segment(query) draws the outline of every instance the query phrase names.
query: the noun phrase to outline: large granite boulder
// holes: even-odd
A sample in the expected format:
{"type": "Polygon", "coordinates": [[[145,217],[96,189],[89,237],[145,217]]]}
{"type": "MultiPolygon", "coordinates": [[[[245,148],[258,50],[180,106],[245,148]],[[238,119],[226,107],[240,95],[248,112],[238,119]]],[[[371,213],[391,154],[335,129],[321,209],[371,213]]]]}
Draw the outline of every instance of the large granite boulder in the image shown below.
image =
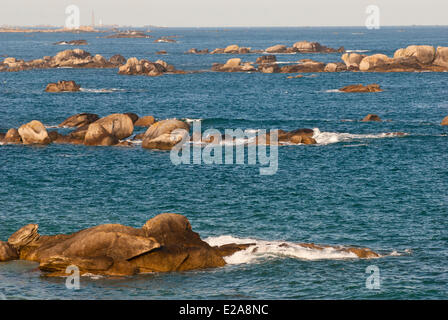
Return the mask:
{"type": "Polygon", "coordinates": [[[365,86],[361,84],[355,84],[357,85],[352,85],[346,86],[338,90],[344,92],[360,93],[377,92],[381,92],[383,91],[378,84],[369,84],[365,86]]]}
{"type": "Polygon", "coordinates": [[[11,144],[20,144],[22,143],[22,139],[20,135],[18,130],[14,128],[12,128],[8,130],[3,140],[4,143],[11,144]]]}
{"type": "Polygon", "coordinates": [[[44,125],[40,121],[34,120],[30,122],[19,127],[18,131],[24,145],[25,144],[47,144],[51,143],[51,139],[49,138],[48,133],[44,125]]]}
{"type": "Polygon", "coordinates": [[[435,65],[444,67],[448,69],[448,47],[440,47],[440,45],[437,49],[435,59],[433,63],[435,65]]]}
{"type": "Polygon", "coordinates": [[[128,75],[141,75],[154,76],[158,76],[162,75],[168,71],[162,64],[151,62],[145,59],[138,60],[138,59],[134,57],[128,59],[125,65],[120,67],[118,73],[128,75]]]}
{"type": "Polygon", "coordinates": [[[94,122],[100,125],[110,134],[114,136],[118,139],[121,140],[131,136],[134,130],[134,126],[133,121],[129,115],[123,114],[111,114],[94,122]]]}
{"type": "Polygon", "coordinates": [[[383,54],[375,54],[370,56],[364,57],[361,61],[359,65],[359,70],[362,71],[371,71],[377,67],[380,67],[390,63],[391,59],[387,56],[383,54]]]}
{"type": "Polygon", "coordinates": [[[366,56],[367,55],[363,55],[356,53],[344,53],[341,58],[347,67],[348,68],[355,69],[359,69],[359,66],[361,62],[366,56]]]}
{"type": "Polygon", "coordinates": [[[234,59],[230,59],[224,64],[215,63],[212,67],[213,72],[214,71],[223,72],[251,72],[256,71],[256,68],[250,63],[249,62],[243,63],[242,62],[240,58],[232,58],[234,59]]]}
{"type": "Polygon", "coordinates": [[[143,138],[142,147],[148,149],[171,150],[172,148],[184,139],[190,130],[190,126],[186,123],[182,121],[176,120],[163,120],[152,124],[146,132],[143,138]]]}
{"type": "Polygon", "coordinates": [[[442,120],[441,125],[445,125],[448,126],[448,116],[447,116],[442,120]]]}
{"type": "Polygon", "coordinates": [[[275,45],[270,47],[265,50],[265,52],[270,53],[286,53],[287,49],[286,45],[282,45],[278,44],[280,45],[275,45]]]}
{"type": "Polygon", "coordinates": [[[90,146],[109,146],[118,144],[119,140],[116,136],[112,134],[107,130],[99,123],[95,122],[95,123],[90,124],[84,138],[84,144],[90,146]]]}
{"type": "Polygon", "coordinates": [[[11,245],[8,242],[0,241],[0,262],[4,262],[18,259],[19,257],[17,250],[11,245]]]}
{"type": "Polygon", "coordinates": [[[434,48],[435,47],[424,45],[411,45],[404,49],[398,49],[394,54],[394,58],[410,57],[414,57],[418,60],[417,61],[423,64],[431,64],[434,60],[436,52],[434,48]]]}

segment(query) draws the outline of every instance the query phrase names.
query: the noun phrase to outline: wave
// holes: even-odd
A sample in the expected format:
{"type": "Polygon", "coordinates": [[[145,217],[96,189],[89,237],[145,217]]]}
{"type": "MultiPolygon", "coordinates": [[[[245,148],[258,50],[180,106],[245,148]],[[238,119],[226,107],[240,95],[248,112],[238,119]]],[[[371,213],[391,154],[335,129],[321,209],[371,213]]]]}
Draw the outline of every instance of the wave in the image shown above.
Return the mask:
{"type": "MultiPolygon", "coordinates": [[[[244,264],[257,263],[267,259],[274,259],[291,258],[310,261],[321,260],[332,260],[355,259],[360,259],[355,253],[345,250],[350,247],[339,246],[318,248],[316,247],[309,247],[304,244],[282,241],[270,241],[247,238],[239,238],[228,235],[223,235],[216,237],[210,237],[203,240],[211,246],[220,246],[228,244],[251,244],[247,248],[224,258],[227,264],[244,264]]],[[[392,256],[396,256],[410,253],[410,251],[405,251],[405,253],[400,253],[394,251],[378,257],[392,256]]]]}
{"type": "Polygon", "coordinates": [[[94,89],[80,88],[81,93],[82,92],[93,93],[105,93],[120,92],[124,92],[127,90],[123,89],[114,88],[108,89],[94,89]]]}
{"type": "Polygon", "coordinates": [[[326,93],[340,93],[343,92],[338,89],[328,89],[330,90],[325,90],[326,93]]]}
{"type": "Polygon", "coordinates": [[[345,50],[345,52],[352,53],[363,53],[372,51],[370,50],[366,50],[355,49],[351,50],[345,50]]]}
{"type": "Polygon", "coordinates": [[[326,145],[341,142],[349,142],[354,140],[365,139],[374,139],[389,138],[403,136],[409,135],[406,133],[397,132],[391,133],[367,134],[352,134],[348,133],[326,132],[322,132],[317,128],[312,129],[314,132],[313,137],[319,145],[326,145]]]}

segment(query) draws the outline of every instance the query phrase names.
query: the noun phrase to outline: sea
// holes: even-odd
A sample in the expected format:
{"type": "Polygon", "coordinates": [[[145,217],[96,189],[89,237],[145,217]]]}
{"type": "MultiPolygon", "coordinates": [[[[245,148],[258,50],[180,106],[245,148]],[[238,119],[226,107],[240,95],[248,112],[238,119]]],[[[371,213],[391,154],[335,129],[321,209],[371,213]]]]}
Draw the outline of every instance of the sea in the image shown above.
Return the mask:
{"type": "MultiPolygon", "coordinates": [[[[155,28],[150,30],[151,39],[106,39],[107,33],[0,33],[0,55],[29,60],[53,55],[72,46],[53,44],[58,41],[85,39],[89,44],[78,48],[109,58],[115,54],[153,61],[162,59],[180,70],[201,71],[187,74],[167,74],[157,77],[117,75],[117,69],[55,69],[0,73],[0,133],[38,119],[51,131],[72,114],[87,112],[105,116],[109,114],[131,112],[163,119],[176,119],[200,123],[203,129],[282,130],[313,128],[317,145],[291,145],[278,147],[278,170],[272,175],[261,175],[259,164],[172,164],[169,151],[145,150],[138,143],[133,148],[51,144],[47,146],[0,145],[0,240],[6,241],[11,234],[26,224],[36,223],[41,235],[66,234],[101,224],[116,223],[139,228],[157,214],[169,212],[185,215],[202,238],[213,246],[231,243],[256,243],[249,248],[226,258],[227,265],[221,268],[182,272],[140,274],[132,277],[109,277],[90,275],[81,277],[79,290],[68,290],[65,278],[45,277],[34,262],[18,261],[0,263],[0,299],[385,299],[447,299],[448,293],[448,128],[439,124],[448,113],[448,74],[444,72],[376,73],[349,72],[305,74],[302,78],[288,79],[286,74],[238,73],[211,72],[212,63],[223,63],[234,56],[253,63],[260,54],[222,55],[184,54],[191,48],[212,50],[232,44],[261,50],[276,44],[291,46],[298,41],[316,41],[326,46],[369,55],[379,53],[392,56],[396,49],[418,44],[448,47],[448,27],[383,27],[378,30],[355,27],[275,28],[155,28]],[[298,243],[366,247],[380,253],[380,258],[370,259],[301,247],[298,243]],[[82,86],[82,92],[53,94],[43,92],[47,84],[60,80],[73,80],[82,86]],[[378,83],[384,91],[379,93],[340,93],[337,88],[358,83],[378,83]],[[371,113],[379,115],[384,122],[362,122],[363,117],[371,113]],[[154,39],[162,36],[175,38],[177,43],[154,43],[154,39]],[[167,55],[155,54],[166,49],[167,55]]],[[[279,63],[292,63],[305,58],[327,62],[341,62],[341,53],[324,54],[276,54],[279,63]]]]}

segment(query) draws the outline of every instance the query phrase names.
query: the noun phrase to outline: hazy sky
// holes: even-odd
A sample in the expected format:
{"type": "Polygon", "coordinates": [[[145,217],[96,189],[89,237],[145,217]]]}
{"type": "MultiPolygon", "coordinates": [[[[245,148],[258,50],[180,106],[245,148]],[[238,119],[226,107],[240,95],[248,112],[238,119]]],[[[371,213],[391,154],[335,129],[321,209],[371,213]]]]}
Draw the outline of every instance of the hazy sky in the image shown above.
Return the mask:
{"type": "Polygon", "coordinates": [[[72,3],[80,7],[82,25],[90,24],[93,9],[97,24],[101,18],[103,24],[132,25],[136,26],[151,25],[173,27],[256,26],[363,26],[367,17],[366,10],[367,5],[377,5],[380,9],[380,21],[382,26],[393,25],[448,25],[448,0],[290,0],[0,0],[0,25],[21,25],[25,26],[36,25],[64,25],[66,19],[65,8],[72,3]]]}

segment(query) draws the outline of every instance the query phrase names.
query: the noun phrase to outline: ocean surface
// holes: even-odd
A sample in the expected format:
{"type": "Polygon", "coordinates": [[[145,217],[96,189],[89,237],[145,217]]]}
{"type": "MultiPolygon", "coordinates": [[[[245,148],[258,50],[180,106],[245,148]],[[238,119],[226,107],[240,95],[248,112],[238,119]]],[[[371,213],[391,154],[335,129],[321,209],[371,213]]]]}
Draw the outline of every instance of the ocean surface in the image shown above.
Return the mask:
{"type": "MultiPolygon", "coordinates": [[[[118,75],[116,69],[52,69],[0,74],[0,133],[35,119],[42,121],[50,129],[71,115],[82,112],[96,113],[103,116],[113,113],[133,112],[162,119],[173,118],[201,121],[202,129],[282,129],[313,128],[318,144],[311,146],[298,145],[279,148],[279,168],[275,175],[259,175],[259,165],[172,165],[169,152],[131,148],[52,145],[41,147],[0,145],[0,240],[4,241],[19,228],[29,223],[37,223],[41,234],[70,233],[103,223],[118,223],[139,228],[158,213],[171,212],[185,215],[202,238],[212,244],[236,242],[257,242],[257,251],[248,250],[227,258],[228,265],[222,268],[176,273],[156,273],[123,278],[82,277],[80,290],[67,290],[64,278],[44,278],[35,263],[20,261],[0,263],[0,298],[19,299],[446,299],[448,295],[448,129],[439,124],[448,113],[448,73],[329,73],[309,74],[299,79],[288,79],[286,74],[224,73],[208,72],[151,77],[118,75]],[[280,244],[285,242],[368,247],[382,254],[382,258],[366,260],[296,247],[286,250],[280,244]],[[47,83],[74,79],[84,90],[78,93],[48,94],[43,91],[47,83]],[[345,94],[336,91],[345,85],[379,83],[385,92],[366,94],[345,94]],[[380,269],[380,289],[366,288],[367,269],[372,264],[380,269]],[[366,124],[359,121],[371,112],[388,121],[366,124]],[[391,132],[404,132],[404,136],[386,135],[391,132]]],[[[371,30],[363,28],[298,28],[152,29],[153,39],[105,39],[103,34],[0,33],[0,54],[28,60],[54,54],[72,46],[52,45],[56,41],[86,39],[90,45],[79,47],[107,58],[115,54],[154,60],[162,59],[182,70],[209,70],[214,62],[226,62],[230,55],[184,55],[189,48],[210,49],[235,44],[261,49],[277,44],[291,45],[300,40],[316,41],[330,47],[391,55],[396,49],[413,44],[448,46],[448,27],[402,27],[371,30]],[[178,43],[153,43],[158,36],[177,36],[178,43]],[[155,55],[157,50],[167,50],[167,55],[155,55]]],[[[328,54],[277,54],[278,61],[291,62],[306,58],[327,62],[340,60],[341,53],[328,54]]],[[[260,54],[239,55],[243,61],[254,61],[260,54]]]]}

